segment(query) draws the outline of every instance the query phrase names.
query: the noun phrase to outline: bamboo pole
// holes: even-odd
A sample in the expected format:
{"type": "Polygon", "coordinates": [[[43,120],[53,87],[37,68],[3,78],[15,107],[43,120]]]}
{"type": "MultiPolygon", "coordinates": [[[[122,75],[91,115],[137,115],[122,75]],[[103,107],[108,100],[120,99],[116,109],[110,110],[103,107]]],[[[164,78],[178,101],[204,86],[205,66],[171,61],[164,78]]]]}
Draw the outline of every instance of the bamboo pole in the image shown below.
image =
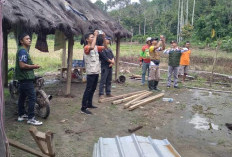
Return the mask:
{"type": "Polygon", "coordinates": [[[112,104],[116,105],[119,104],[132,100],[140,95],[138,95],[137,93],[137,95],[133,95],[129,97],[117,100],[112,102],[112,104]]]}
{"type": "Polygon", "coordinates": [[[125,109],[131,106],[131,103],[142,99],[147,97],[153,94],[153,92],[148,92],[144,93],[140,96],[133,100],[129,102],[124,105],[124,109],[125,109]]]}
{"type": "Polygon", "coordinates": [[[154,96],[150,98],[146,101],[144,101],[129,107],[129,111],[131,111],[141,106],[143,106],[151,102],[164,96],[164,93],[160,93],[160,94],[154,96]]]}
{"type": "Polygon", "coordinates": [[[192,89],[203,90],[215,92],[229,93],[231,93],[232,95],[232,91],[229,91],[217,90],[205,88],[192,87],[188,86],[183,86],[190,89],[192,89]]]}
{"type": "Polygon", "coordinates": [[[99,100],[99,103],[112,101],[124,98],[134,95],[144,92],[146,91],[144,90],[140,91],[139,91],[131,93],[121,95],[108,98],[102,99],[99,100]]]}

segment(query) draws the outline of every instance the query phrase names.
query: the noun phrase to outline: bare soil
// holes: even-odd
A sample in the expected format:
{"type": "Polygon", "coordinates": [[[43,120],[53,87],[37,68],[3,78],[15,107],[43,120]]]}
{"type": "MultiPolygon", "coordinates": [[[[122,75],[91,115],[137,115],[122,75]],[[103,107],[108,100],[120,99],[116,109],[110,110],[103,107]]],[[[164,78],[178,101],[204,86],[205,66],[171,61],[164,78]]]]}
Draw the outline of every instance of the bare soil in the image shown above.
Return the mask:
{"type": "MultiPolygon", "coordinates": [[[[150,136],[155,139],[163,139],[167,138],[180,154],[184,157],[230,157],[232,152],[232,132],[226,128],[225,123],[232,123],[231,113],[232,103],[232,94],[214,93],[187,89],[183,87],[180,89],[171,88],[167,90],[165,83],[160,83],[159,86],[166,96],[174,99],[172,103],[162,101],[162,99],[153,102],[141,108],[131,111],[123,109],[123,104],[117,105],[112,105],[110,103],[98,103],[98,89],[95,93],[94,100],[94,105],[99,107],[96,109],[92,109],[93,115],[85,115],[80,113],[81,103],[82,97],[86,84],[82,83],[73,83],[71,88],[73,97],[64,97],[63,92],[65,88],[65,84],[58,81],[50,84],[45,87],[46,93],[54,95],[51,104],[51,114],[47,120],[40,119],[45,123],[37,129],[45,132],[49,130],[55,133],[56,157],[88,157],[92,156],[94,143],[98,141],[99,137],[104,137],[129,136],[128,129],[136,127],[141,125],[143,128],[135,132],[137,135],[146,136],[150,136]],[[206,119],[210,128],[202,130],[196,129],[195,124],[188,123],[197,115],[206,119]],[[214,127],[215,124],[218,128],[214,127]]],[[[15,113],[17,109],[16,103],[8,98],[6,100],[6,131],[9,138],[19,141],[31,147],[38,149],[28,131],[30,126],[23,122],[21,123],[16,121],[17,116],[15,113]]],[[[112,94],[117,95],[147,89],[147,86],[140,86],[140,80],[130,80],[127,76],[127,80],[125,84],[119,84],[113,83],[112,94]]],[[[17,157],[26,157],[33,156],[15,149],[11,147],[12,156],[17,157]]],[[[216,89],[231,90],[231,87],[225,87],[218,85],[216,89]]],[[[137,70],[138,69],[130,69],[130,73],[137,70]]],[[[187,85],[192,83],[186,82],[187,85]]]]}

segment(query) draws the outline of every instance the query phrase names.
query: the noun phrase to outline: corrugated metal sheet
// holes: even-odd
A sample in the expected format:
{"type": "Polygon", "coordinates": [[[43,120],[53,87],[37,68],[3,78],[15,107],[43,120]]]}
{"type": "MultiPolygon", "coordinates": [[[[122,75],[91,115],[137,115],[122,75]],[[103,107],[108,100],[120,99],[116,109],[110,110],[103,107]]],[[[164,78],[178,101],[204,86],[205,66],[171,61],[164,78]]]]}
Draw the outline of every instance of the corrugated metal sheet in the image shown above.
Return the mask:
{"type": "Polygon", "coordinates": [[[104,138],[100,137],[98,141],[98,143],[95,143],[93,153],[93,157],[181,157],[179,154],[169,142],[167,139],[161,140],[153,139],[149,136],[150,137],[135,136],[137,135],[133,134],[130,136],[120,137],[116,136],[115,138],[104,138]]]}

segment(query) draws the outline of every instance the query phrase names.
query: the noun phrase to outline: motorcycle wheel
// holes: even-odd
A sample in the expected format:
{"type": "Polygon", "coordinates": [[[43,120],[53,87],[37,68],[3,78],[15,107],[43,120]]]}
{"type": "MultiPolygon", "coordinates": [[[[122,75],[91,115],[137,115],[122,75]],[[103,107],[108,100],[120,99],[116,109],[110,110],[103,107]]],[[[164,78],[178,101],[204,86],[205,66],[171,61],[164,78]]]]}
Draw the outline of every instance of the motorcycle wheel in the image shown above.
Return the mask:
{"type": "Polygon", "coordinates": [[[49,102],[48,97],[46,93],[42,90],[38,90],[37,92],[36,90],[36,99],[35,110],[35,114],[36,114],[40,117],[45,119],[48,118],[48,117],[50,113],[50,100],[49,102]]]}

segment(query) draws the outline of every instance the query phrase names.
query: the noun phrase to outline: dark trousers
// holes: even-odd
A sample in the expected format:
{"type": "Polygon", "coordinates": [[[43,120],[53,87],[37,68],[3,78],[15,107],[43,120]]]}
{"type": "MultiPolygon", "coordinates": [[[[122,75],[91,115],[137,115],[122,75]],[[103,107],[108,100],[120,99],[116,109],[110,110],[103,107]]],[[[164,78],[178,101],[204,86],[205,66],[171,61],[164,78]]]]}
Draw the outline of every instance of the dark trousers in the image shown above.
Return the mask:
{"type": "Polygon", "coordinates": [[[34,111],[35,104],[36,100],[36,96],[35,92],[34,85],[33,81],[28,81],[24,82],[20,82],[19,89],[19,93],[18,108],[18,112],[19,116],[21,116],[25,114],[25,107],[24,105],[27,97],[28,103],[27,101],[28,109],[28,118],[30,119],[34,117],[35,116],[34,111]]]}
{"type": "Polygon", "coordinates": [[[104,95],[104,87],[105,85],[105,89],[106,95],[107,95],[111,94],[111,90],[112,74],[112,68],[107,67],[109,66],[103,66],[105,67],[101,67],[101,79],[99,87],[99,95],[104,95]]]}
{"type": "Polygon", "coordinates": [[[92,102],[93,96],[97,86],[99,75],[100,74],[90,74],[92,75],[87,75],[87,82],[85,91],[83,96],[82,103],[82,109],[86,109],[87,107],[92,105],[92,102]]]}

